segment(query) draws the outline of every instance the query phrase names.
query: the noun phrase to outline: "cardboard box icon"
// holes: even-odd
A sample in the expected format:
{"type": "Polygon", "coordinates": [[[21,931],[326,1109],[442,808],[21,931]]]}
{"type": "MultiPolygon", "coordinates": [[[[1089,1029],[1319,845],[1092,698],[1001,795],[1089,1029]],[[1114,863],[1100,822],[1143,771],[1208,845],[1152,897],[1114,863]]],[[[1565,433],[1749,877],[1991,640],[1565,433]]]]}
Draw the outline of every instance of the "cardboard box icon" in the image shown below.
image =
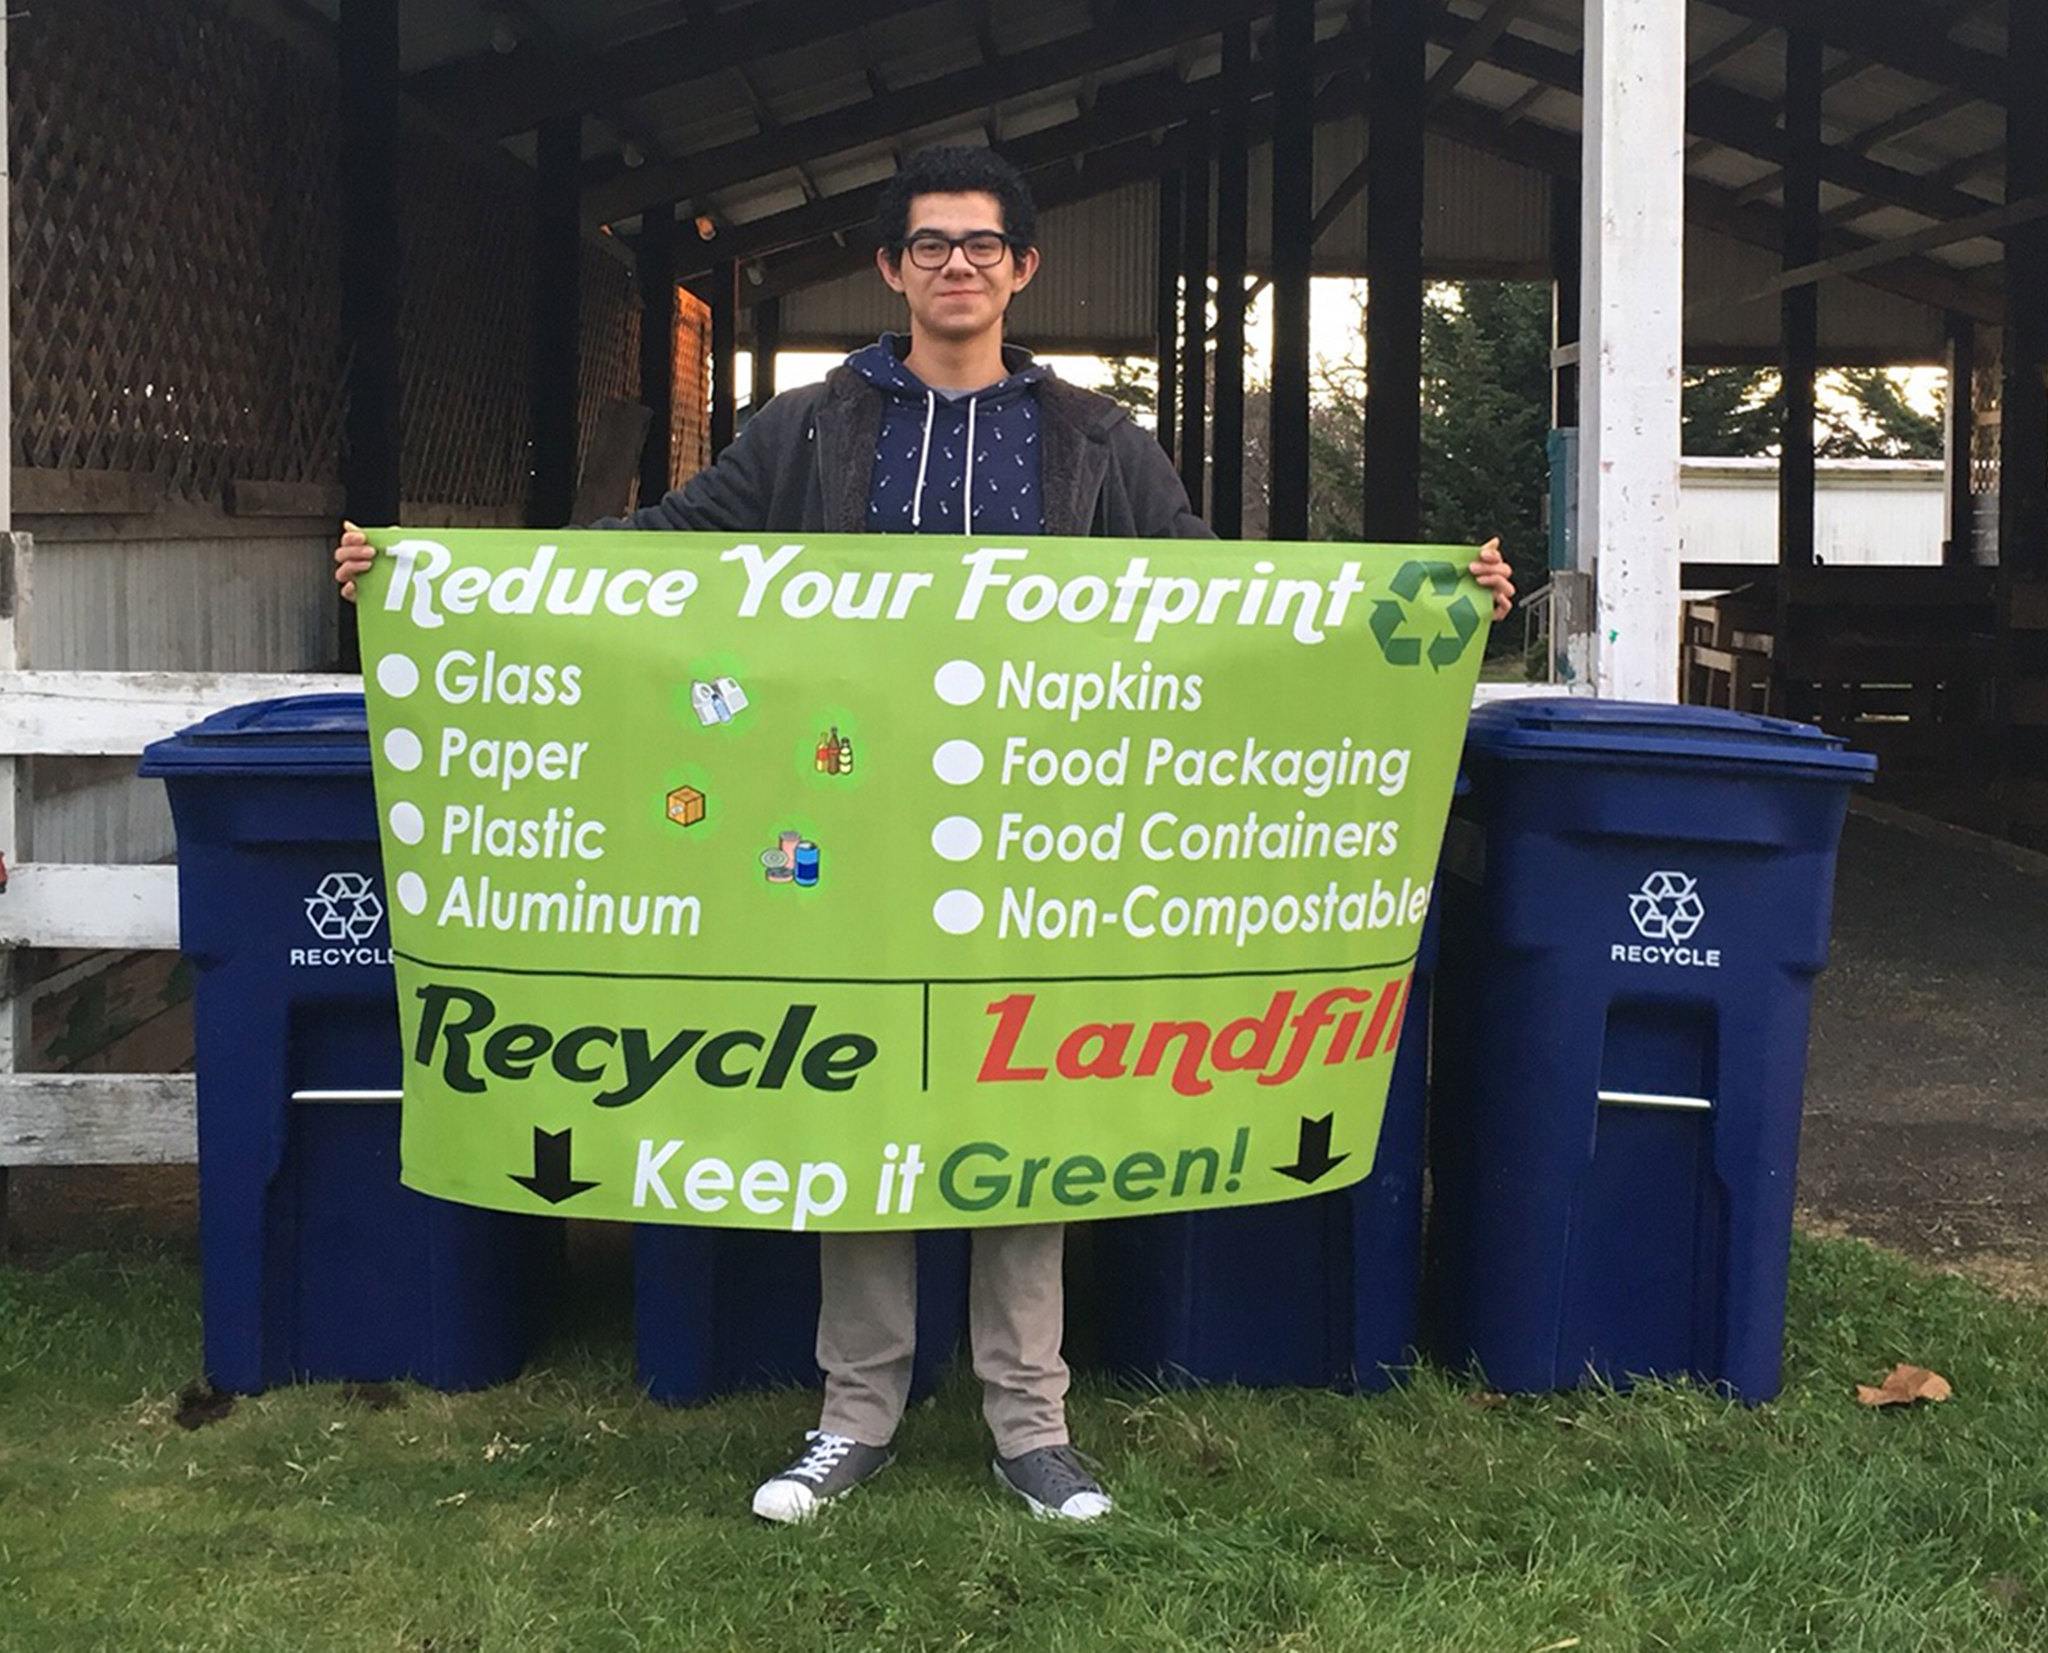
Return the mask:
{"type": "Polygon", "coordinates": [[[693,825],[703,820],[706,813],[706,795],[696,788],[684,786],[671,791],[667,797],[667,815],[670,820],[685,827],[693,825]]]}

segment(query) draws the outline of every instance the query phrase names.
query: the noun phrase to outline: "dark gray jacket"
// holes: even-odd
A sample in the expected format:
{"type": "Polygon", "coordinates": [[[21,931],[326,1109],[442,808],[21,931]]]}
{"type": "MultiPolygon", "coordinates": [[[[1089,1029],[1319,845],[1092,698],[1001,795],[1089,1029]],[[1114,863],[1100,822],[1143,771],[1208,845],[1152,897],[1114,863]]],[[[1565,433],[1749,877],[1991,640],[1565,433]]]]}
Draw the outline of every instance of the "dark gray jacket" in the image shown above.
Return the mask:
{"type": "MultiPolygon", "coordinates": [[[[843,365],[817,385],[794,389],[769,399],[718,461],[656,504],[594,525],[606,528],[787,533],[866,533],[868,492],[884,400],[880,390],[843,365]]],[[[1037,387],[1043,432],[1042,483],[1046,535],[1130,538],[1212,538],[1211,530],[1192,512],[1180,479],[1161,446],[1112,399],[1049,378],[1037,387]]]]}

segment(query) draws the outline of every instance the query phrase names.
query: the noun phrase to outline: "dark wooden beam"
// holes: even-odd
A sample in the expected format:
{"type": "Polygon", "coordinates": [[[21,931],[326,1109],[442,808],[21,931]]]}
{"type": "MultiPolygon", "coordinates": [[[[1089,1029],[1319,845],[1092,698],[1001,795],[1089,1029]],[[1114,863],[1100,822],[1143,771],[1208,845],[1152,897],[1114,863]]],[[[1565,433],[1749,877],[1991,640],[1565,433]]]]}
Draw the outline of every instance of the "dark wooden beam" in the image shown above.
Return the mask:
{"type": "Polygon", "coordinates": [[[1423,295],[1423,241],[1426,32],[1425,0],[1374,0],[1370,26],[1372,89],[1368,115],[1366,393],[1361,523],[1366,541],[1408,543],[1420,538],[1421,338],[1423,295]]]}
{"type": "MultiPolygon", "coordinates": [[[[1692,134],[1782,167],[1787,161],[1787,146],[1775,104],[1725,86],[1701,83],[1688,92],[1686,126],[1692,134]]],[[[1867,194],[1937,219],[1963,216],[1987,205],[1985,199],[1889,166],[1846,148],[1823,145],[1818,160],[1823,181],[1867,194]]],[[[1556,89],[1578,94],[1583,82],[1582,55],[1549,47],[1511,32],[1493,43],[1487,61],[1556,89]]],[[[1439,44],[1454,44],[1463,31],[1439,20],[1432,31],[1439,44]]]]}
{"type": "MultiPolygon", "coordinates": [[[[1220,76],[1187,84],[1169,68],[1104,87],[1093,108],[1076,118],[999,145],[998,152],[1024,172],[1056,168],[1085,155],[1181,125],[1198,114],[1218,108],[1226,101],[1220,76]]],[[[879,182],[721,231],[714,243],[699,243],[694,257],[686,256],[681,273],[686,280],[707,270],[717,257],[753,258],[870,228],[885,185],[879,182]]],[[[1317,68],[1323,72],[1338,70],[1357,50],[1349,36],[1339,36],[1318,47],[1317,68]]],[[[1259,69],[1251,77],[1251,91],[1256,97],[1270,91],[1270,71],[1259,69]]]]}
{"type": "Polygon", "coordinates": [[[697,153],[683,162],[622,173],[588,191],[588,213],[594,221],[612,222],[632,215],[649,201],[665,198],[692,199],[782,170],[804,159],[815,159],[946,122],[1081,76],[1172,49],[1261,10],[1258,0],[1185,0],[1176,6],[1147,10],[1141,18],[1107,30],[1093,28],[788,125],[697,153]]]}
{"type": "Polygon", "coordinates": [[[1951,314],[1947,319],[1947,388],[1944,412],[1944,449],[1947,462],[1947,519],[1943,561],[1948,567],[1971,567],[1976,561],[1976,518],[1972,460],[1975,429],[1974,385],[1976,358],[1976,325],[1968,318],[1951,314]]]}
{"type": "Polygon", "coordinates": [[[1183,485],[1198,515],[1204,510],[1206,465],[1208,296],[1210,267],[1211,147],[1207,116],[1200,116],[1188,124],[1182,212],[1183,363],[1181,372],[1180,469],[1183,485]]]}
{"type": "MultiPolygon", "coordinates": [[[[345,514],[354,523],[376,526],[397,524],[401,513],[401,440],[398,323],[400,297],[397,211],[397,147],[400,133],[398,0],[341,0],[335,37],[340,97],[336,110],[342,245],[381,251],[340,261],[341,336],[348,377],[342,468],[345,514]]],[[[353,604],[341,603],[340,656],[345,671],[361,666],[353,604]]]]}
{"type": "Polygon", "coordinates": [[[883,18],[926,8],[933,0],[759,0],[754,4],[697,17],[593,51],[578,52],[527,41],[509,55],[490,54],[424,69],[406,80],[407,91],[450,124],[490,137],[502,137],[533,128],[551,116],[587,111],[720,73],[781,50],[840,37],[883,18]]]}
{"type": "Polygon", "coordinates": [[[1156,434],[1169,458],[1178,456],[1178,378],[1180,349],[1181,219],[1182,175],[1178,170],[1161,173],[1156,186],[1156,281],[1155,294],[1156,434]]]}
{"type": "Polygon", "coordinates": [[[710,302],[712,395],[709,421],[711,457],[715,460],[731,443],[736,431],[737,393],[737,327],[740,304],[738,265],[726,260],[712,272],[710,302]]]}
{"type": "MultiPolygon", "coordinates": [[[[2001,484],[2000,562],[2010,578],[2031,581],[2048,580],[2048,303],[2048,219],[2039,219],[2006,232],[2004,273],[2009,316],[2003,339],[2000,446],[2001,484]]],[[[2008,53],[2013,94],[2007,104],[2006,199],[2015,203],[2048,191],[2048,101],[2041,94],[2048,81],[2048,9],[2036,4],[2016,4],[2010,10],[2008,53]]],[[[2048,676],[2048,661],[2042,661],[2034,676],[2048,676]]],[[[2040,771],[2048,771],[2048,753],[2040,771]]]]}
{"type": "MultiPolygon", "coordinates": [[[[1925,8],[1892,0],[1709,0],[1717,9],[1761,24],[1810,30],[1831,46],[1937,86],[1947,86],[1999,105],[2007,99],[2005,65],[1996,55],[1958,44],[1930,24],[1925,8]]],[[[2032,1],[2020,0],[2017,10],[2032,1]]]]}
{"type": "Polygon", "coordinates": [[[554,528],[571,522],[577,489],[579,432],[581,220],[578,205],[582,132],[581,117],[570,115],[549,120],[538,129],[536,151],[532,410],[533,470],[528,518],[530,526],[554,528]]]}
{"type": "Polygon", "coordinates": [[[638,500],[642,505],[656,503],[670,488],[673,475],[674,372],[677,305],[675,258],[677,227],[672,207],[662,207],[645,214],[635,253],[641,305],[640,358],[640,400],[650,411],[650,421],[641,458],[638,500]]]}
{"type": "Polygon", "coordinates": [[[756,413],[775,394],[777,357],[781,347],[781,299],[767,299],[752,308],[753,346],[750,409],[756,413]]]}
{"type": "MultiPolygon", "coordinates": [[[[1451,100],[1432,114],[1431,127],[1471,147],[1561,178],[1579,177],[1579,138],[1537,123],[1524,123],[1509,131],[1493,109],[1464,100],[1451,100]]],[[[1957,311],[1994,326],[2000,323],[2005,302],[1998,290],[1952,269],[1917,258],[1903,258],[1854,276],[1865,284],[1940,309],[1957,311]]],[[[1733,207],[1729,191],[1696,177],[1688,179],[1686,205],[1688,220],[1742,243],[1781,253],[1784,237],[1779,213],[1763,206],[1733,207]]],[[[1822,249],[1828,255],[1858,252],[1875,246],[1871,240],[1842,232],[1823,232],[1822,249]]]]}
{"type": "MultiPolygon", "coordinates": [[[[1185,124],[1169,128],[1162,136],[1150,127],[1117,143],[1092,148],[1079,162],[1069,155],[1023,167],[1041,210],[1086,199],[1123,184],[1152,180],[1183,163],[1185,124]]],[[[749,288],[749,303],[776,293],[784,294],[861,268],[871,260],[875,243],[869,226],[831,246],[817,246],[762,263],[764,282],[749,288]]],[[[1313,119],[1320,121],[1363,109],[1363,77],[1354,62],[1339,68],[1314,95],[1313,119]]],[[[1251,143],[1258,144],[1270,134],[1274,99],[1269,95],[1253,99],[1246,112],[1251,143]]],[[[1015,162],[1023,146],[1042,134],[1004,148],[1015,162]]],[[[1323,45],[1350,44],[1348,35],[1323,45]]]]}
{"type": "MultiPolygon", "coordinates": [[[[1818,285],[1805,283],[1780,294],[1780,377],[1779,566],[1805,568],[1814,564],[1816,529],[1815,382],[1818,369],[1818,285]]],[[[1788,270],[1819,259],[1820,233],[1819,213],[1823,45],[1817,33],[1795,28],[1785,36],[1785,135],[1788,157],[1784,180],[1782,264],[1788,270]]]]}
{"type": "Polygon", "coordinates": [[[1553,177],[1550,187],[1548,241],[1553,287],[1552,339],[1554,358],[1552,368],[1552,426],[1561,429],[1575,428],[1579,421],[1579,369],[1576,361],[1558,362],[1555,353],[1579,344],[1581,320],[1582,194],[1578,178],[1553,177]]]}
{"type": "Polygon", "coordinates": [[[1272,47],[1274,91],[1271,187],[1274,336],[1270,388],[1268,539],[1303,540],[1308,533],[1310,313],[1314,140],[1314,0],[1276,0],[1272,47]]]}
{"type": "Polygon", "coordinates": [[[1217,308],[1213,404],[1214,445],[1208,523],[1221,538],[1238,539],[1243,530],[1244,387],[1249,165],[1246,111],[1251,67],[1249,26],[1239,26],[1223,34],[1223,97],[1217,118],[1216,239],[1217,308]]]}

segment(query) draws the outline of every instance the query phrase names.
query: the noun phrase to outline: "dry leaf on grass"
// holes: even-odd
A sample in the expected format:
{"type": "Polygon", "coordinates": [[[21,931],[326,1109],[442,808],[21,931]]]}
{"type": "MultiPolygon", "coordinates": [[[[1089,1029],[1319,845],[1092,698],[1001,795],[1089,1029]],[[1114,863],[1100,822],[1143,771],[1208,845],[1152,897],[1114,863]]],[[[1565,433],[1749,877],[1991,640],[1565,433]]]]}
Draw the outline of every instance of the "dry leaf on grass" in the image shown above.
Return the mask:
{"type": "Polygon", "coordinates": [[[1953,1391],[1948,1381],[1939,1374],[1928,1369],[1902,1363],[1896,1366],[1878,1386],[1857,1385],[1856,1397],[1860,1404],[1871,1407],[1907,1406],[1922,1401],[1938,1402],[1950,1399],[1953,1391]]]}

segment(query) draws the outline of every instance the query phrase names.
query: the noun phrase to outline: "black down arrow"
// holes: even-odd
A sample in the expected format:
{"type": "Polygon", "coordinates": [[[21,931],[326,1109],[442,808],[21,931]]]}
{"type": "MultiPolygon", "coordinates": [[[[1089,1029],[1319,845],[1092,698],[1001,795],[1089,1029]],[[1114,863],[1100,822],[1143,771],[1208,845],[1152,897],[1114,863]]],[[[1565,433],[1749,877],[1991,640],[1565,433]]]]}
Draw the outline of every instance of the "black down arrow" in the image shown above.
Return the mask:
{"type": "Polygon", "coordinates": [[[557,1133],[548,1133],[536,1126],[533,1131],[534,1172],[529,1175],[513,1173],[510,1179],[552,1204],[558,1204],[599,1185],[596,1181],[574,1179],[571,1175],[572,1130],[566,1129],[557,1133]]]}
{"type": "Polygon", "coordinates": [[[1331,1155],[1329,1151],[1334,1115],[1327,1115],[1317,1120],[1301,1118],[1296,1163],[1274,1168],[1277,1172],[1306,1184],[1313,1184],[1350,1157],[1346,1154],[1331,1155]]]}

